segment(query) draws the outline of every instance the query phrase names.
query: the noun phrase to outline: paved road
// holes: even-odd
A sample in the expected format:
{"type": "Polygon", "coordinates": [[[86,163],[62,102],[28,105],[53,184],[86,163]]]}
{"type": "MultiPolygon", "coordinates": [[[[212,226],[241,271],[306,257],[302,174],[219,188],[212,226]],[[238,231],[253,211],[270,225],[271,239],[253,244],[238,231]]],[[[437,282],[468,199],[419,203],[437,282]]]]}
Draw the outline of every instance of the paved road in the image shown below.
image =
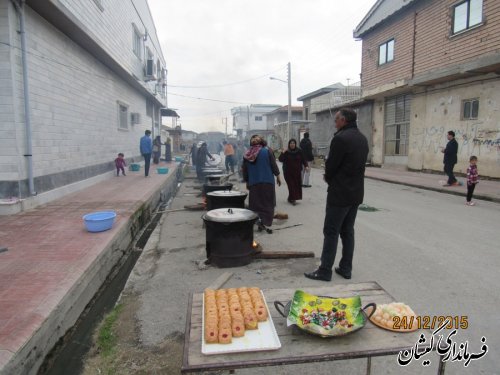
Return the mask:
{"type": "MultiPolygon", "coordinates": [[[[498,222],[500,218],[500,204],[479,201],[476,207],[465,206],[463,198],[445,194],[377,181],[366,180],[365,203],[380,210],[375,212],[359,212],[356,228],[356,247],[352,282],[376,281],[398,300],[410,304],[419,315],[435,315],[468,316],[469,329],[459,331],[454,340],[460,342],[469,341],[470,351],[479,352],[483,334],[487,339],[489,354],[465,368],[462,363],[447,364],[447,374],[499,374],[500,320],[495,313],[500,307],[498,267],[500,263],[498,222]]],[[[172,358],[180,351],[188,295],[190,291],[200,291],[228,269],[211,268],[199,270],[194,262],[204,256],[204,232],[199,212],[176,212],[165,216],[157,244],[142,255],[124,293],[140,295],[140,301],[137,316],[140,328],[140,341],[147,348],[163,347],[168,339],[172,358]]],[[[319,258],[321,247],[326,189],[318,170],[313,170],[313,188],[304,190],[304,200],[294,207],[286,203],[286,185],[278,189],[278,210],[290,214],[289,220],[275,223],[275,227],[303,223],[299,227],[277,231],[273,235],[256,233],[256,238],[266,250],[283,250],[314,251],[319,258]]],[[[269,260],[255,261],[247,267],[229,269],[235,273],[225,286],[256,285],[262,287],[316,286],[325,284],[303,278],[303,272],[315,269],[318,258],[297,260],[269,260]]],[[[295,366],[272,369],[275,374],[288,374],[291,370],[306,373],[325,374],[339,371],[351,374],[364,373],[365,363],[362,359],[304,366],[295,366]]],[[[373,359],[373,374],[435,374],[437,356],[431,357],[431,367],[423,367],[421,361],[406,368],[398,367],[395,356],[373,359]]],[[[199,201],[192,194],[192,180],[186,180],[173,204],[172,209],[199,201]]],[[[237,371],[242,374],[259,374],[262,370],[246,369],[237,371]]],[[[347,281],[334,276],[333,283],[343,283],[347,281]]]]}

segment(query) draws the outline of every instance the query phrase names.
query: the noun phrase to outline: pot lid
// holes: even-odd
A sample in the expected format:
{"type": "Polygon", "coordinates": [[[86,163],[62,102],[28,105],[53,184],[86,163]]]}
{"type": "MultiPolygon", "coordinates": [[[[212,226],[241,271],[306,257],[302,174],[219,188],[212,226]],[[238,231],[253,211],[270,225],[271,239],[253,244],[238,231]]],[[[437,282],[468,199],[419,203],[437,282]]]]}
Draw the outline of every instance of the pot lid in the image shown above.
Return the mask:
{"type": "Polygon", "coordinates": [[[208,221],[225,223],[229,223],[247,221],[257,219],[257,214],[250,210],[239,208],[221,208],[209,211],[202,216],[203,219],[208,221]]]}
{"type": "Polygon", "coordinates": [[[228,175],[222,174],[212,174],[214,175],[207,176],[207,178],[214,179],[226,177],[228,175]]]}
{"type": "Polygon", "coordinates": [[[229,191],[223,190],[225,191],[217,190],[219,191],[215,191],[207,193],[207,195],[221,197],[226,197],[241,196],[245,196],[245,198],[248,194],[244,192],[236,191],[229,191]]]}

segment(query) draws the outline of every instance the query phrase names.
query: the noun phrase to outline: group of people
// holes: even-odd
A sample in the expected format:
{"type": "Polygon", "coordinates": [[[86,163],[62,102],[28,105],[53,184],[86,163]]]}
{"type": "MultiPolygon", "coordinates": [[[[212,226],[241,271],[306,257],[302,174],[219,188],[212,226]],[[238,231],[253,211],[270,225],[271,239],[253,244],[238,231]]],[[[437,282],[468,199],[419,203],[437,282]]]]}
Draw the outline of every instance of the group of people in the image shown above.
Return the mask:
{"type": "MultiPolygon", "coordinates": [[[[444,171],[448,178],[446,182],[443,186],[447,187],[452,186],[459,186],[461,185],[456,178],[453,171],[454,167],[457,163],[458,143],[455,138],[455,132],[451,131],[448,131],[447,136],[448,142],[446,146],[441,150],[444,155],[443,159],[444,171]]],[[[469,159],[469,165],[467,169],[467,192],[465,205],[474,206],[475,204],[472,200],[474,190],[479,181],[479,177],[477,167],[478,157],[473,155],[469,159]]]]}
{"type": "MultiPolygon", "coordinates": [[[[357,113],[348,107],[336,111],[334,119],[336,131],[330,145],[329,153],[325,163],[324,180],[328,185],[323,233],[324,237],[320,265],[315,271],[304,273],[305,277],[315,280],[331,281],[333,271],[345,279],[351,278],[354,249],[354,227],[359,205],[363,202],[365,167],[369,151],[368,142],[357,126],[357,113]],[[334,267],[339,237],[342,243],[342,254],[338,267],[334,267]]],[[[236,145],[223,141],[223,149],[226,159],[225,166],[228,173],[237,165],[249,192],[249,209],[258,214],[258,229],[273,232],[268,228],[272,225],[276,203],[275,185],[281,186],[280,173],[273,150],[269,148],[264,138],[258,135],[253,135],[250,140],[250,147],[245,150],[241,144],[236,145]]],[[[282,163],[284,177],[288,187],[288,202],[295,205],[297,200],[302,199],[302,187],[309,187],[310,162],[314,160],[309,134],[305,133],[298,147],[296,139],[289,139],[287,148],[282,150],[278,158],[282,163]]],[[[448,144],[441,150],[444,154],[444,170],[448,177],[445,186],[454,186],[459,184],[453,173],[454,166],[457,162],[458,145],[453,131],[448,131],[448,144]]],[[[150,136],[151,132],[147,130],[140,142],[140,150],[145,160],[145,175],[148,176],[151,156],[153,153],[153,162],[158,162],[162,143],[159,136],[152,142],[150,136]]],[[[208,159],[215,160],[208,150],[207,145],[204,141],[199,148],[193,143],[190,154],[199,179],[203,178],[203,170],[208,159]]],[[[478,182],[477,157],[471,155],[467,175],[467,193],[466,204],[473,206],[472,197],[475,187],[478,182]]],[[[125,157],[121,152],[115,161],[118,175],[121,170],[124,176],[125,157]]]]}

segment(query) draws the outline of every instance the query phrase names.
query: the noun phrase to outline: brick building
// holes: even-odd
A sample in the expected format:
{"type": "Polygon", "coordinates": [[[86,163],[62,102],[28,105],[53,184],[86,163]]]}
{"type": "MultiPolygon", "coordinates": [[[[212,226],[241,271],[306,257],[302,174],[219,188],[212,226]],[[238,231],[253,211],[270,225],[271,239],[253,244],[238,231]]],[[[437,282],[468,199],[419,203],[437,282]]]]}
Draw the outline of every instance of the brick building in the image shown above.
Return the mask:
{"type": "Polygon", "coordinates": [[[440,147],[445,146],[447,130],[455,131],[459,145],[458,164],[454,170],[465,173],[471,154],[479,156],[481,175],[500,178],[500,21],[500,1],[491,0],[378,0],[354,31],[354,37],[362,39],[362,97],[366,100],[373,100],[372,122],[373,128],[373,147],[372,162],[376,164],[402,164],[413,170],[442,170],[442,155],[440,147]]]}
{"type": "Polygon", "coordinates": [[[116,153],[123,152],[127,159],[140,159],[138,143],[145,130],[150,128],[154,134],[159,134],[161,121],[160,110],[165,104],[165,86],[166,66],[150,11],[146,0],[118,1],[41,0],[35,1],[0,0],[0,119],[0,200],[22,198],[24,206],[55,197],[63,190],[67,192],[110,175],[116,153]],[[22,53],[22,38],[25,34],[25,57],[22,53]]]}

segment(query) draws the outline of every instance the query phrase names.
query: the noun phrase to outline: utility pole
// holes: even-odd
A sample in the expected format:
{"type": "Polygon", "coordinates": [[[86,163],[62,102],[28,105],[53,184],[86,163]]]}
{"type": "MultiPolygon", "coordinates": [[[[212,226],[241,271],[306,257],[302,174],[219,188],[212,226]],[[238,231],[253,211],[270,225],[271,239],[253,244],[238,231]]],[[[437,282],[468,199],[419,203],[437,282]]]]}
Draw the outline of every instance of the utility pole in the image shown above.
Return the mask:
{"type": "Polygon", "coordinates": [[[291,101],[291,64],[292,63],[288,62],[287,67],[287,73],[288,93],[288,118],[287,131],[288,141],[291,137],[291,120],[292,116],[291,101]]]}
{"type": "Polygon", "coordinates": [[[228,134],[227,125],[227,117],[226,117],[222,119],[223,125],[225,122],[225,131],[226,139],[228,134]]]}

